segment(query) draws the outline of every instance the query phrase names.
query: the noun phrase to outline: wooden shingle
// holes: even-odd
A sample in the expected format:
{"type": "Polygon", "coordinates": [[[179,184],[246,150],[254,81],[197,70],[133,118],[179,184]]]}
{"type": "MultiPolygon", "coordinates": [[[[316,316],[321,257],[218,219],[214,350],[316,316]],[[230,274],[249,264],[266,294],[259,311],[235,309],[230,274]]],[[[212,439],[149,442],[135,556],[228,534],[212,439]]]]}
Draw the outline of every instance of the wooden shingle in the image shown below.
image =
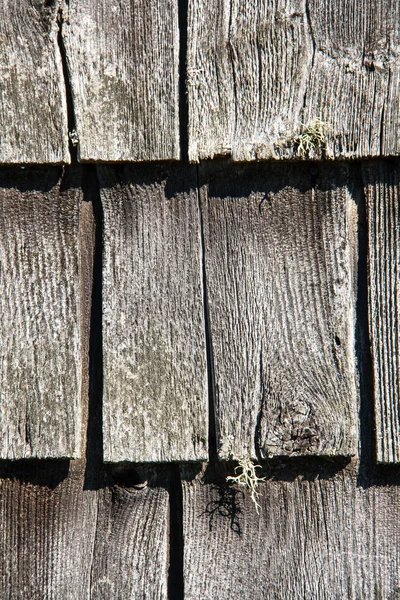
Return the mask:
{"type": "Polygon", "coordinates": [[[400,532],[400,491],[398,485],[358,484],[357,473],[326,471],[321,464],[314,470],[304,464],[297,473],[291,467],[276,470],[271,478],[260,486],[260,509],[258,514],[247,490],[238,486],[232,488],[209,479],[183,480],[184,575],[185,598],[189,600],[206,599],[296,600],[371,599],[397,600],[400,592],[400,558],[398,547],[400,532]]]}
{"type": "Polygon", "coordinates": [[[103,412],[104,459],[111,462],[126,461],[143,462],[205,460],[208,455],[208,415],[205,340],[203,305],[200,223],[195,168],[160,166],[153,167],[98,167],[104,216],[103,253],[103,343],[104,377],[103,412]]]}
{"type": "Polygon", "coordinates": [[[81,161],[137,161],[171,159],[178,159],[180,155],[179,139],[178,61],[179,53],[178,0],[143,2],[139,0],[86,0],[82,2],[66,3],[63,13],[63,35],[70,78],[78,144],[78,156],[81,161]]]}
{"type": "Polygon", "coordinates": [[[71,162],[68,147],[67,110],[64,81],[61,55],[57,41],[58,28],[57,19],[58,2],[32,2],[28,0],[2,1],[0,5],[0,163],[50,163],[57,164],[71,162]]]}
{"type": "Polygon", "coordinates": [[[205,263],[213,362],[217,441],[220,457],[244,456],[256,457],[314,455],[350,455],[355,452],[357,415],[354,364],[354,254],[356,250],[354,198],[351,193],[351,176],[345,166],[321,168],[319,175],[312,175],[309,166],[224,166],[217,163],[200,169],[201,203],[204,227],[205,263]]]}
{"type": "Polygon", "coordinates": [[[400,6],[397,0],[364,0],[360,1],[334,0],[247,0],[189,0],[187,80],[189,107],[189,158],[193,161],[229,153],[237,161],[276,158],[310,157],[349,158],[398,154],[400,150],[399,71],[399,36],[400,6]],[[312,132],[318,120],[324,124],[324,138],[320,148],[312,132]],[[308,131],[311,135],[311,146],[303,153],[300,135],[308,131]]]}
{"type": "Polygon", "coordinates": [[[81,345],[80,257],[79,234],[81,191],[79,181],[61,176],[61,170],[55,167],[40,170],[9,168],[0,171],[0,397],[0,459],[77,457],[80,453],[81,425],[81,370],[82,366],[81,345]]]}

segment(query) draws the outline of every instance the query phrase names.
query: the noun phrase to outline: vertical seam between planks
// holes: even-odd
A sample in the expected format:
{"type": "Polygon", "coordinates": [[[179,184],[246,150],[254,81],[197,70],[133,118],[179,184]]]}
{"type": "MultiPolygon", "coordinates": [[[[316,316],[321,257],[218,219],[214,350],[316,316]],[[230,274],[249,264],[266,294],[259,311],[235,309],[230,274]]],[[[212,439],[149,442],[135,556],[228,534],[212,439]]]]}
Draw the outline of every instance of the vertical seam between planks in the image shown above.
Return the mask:
{"type": "Polygon", "coordinates": [[[167,595],[169,600],[184,600],[184,544],[183,521],[183,500],[182,485],[179,465],[173,465],[169,489],[169,564],[167,588],[167,595]]]}
{"type": "Polygon", "coordinates": [[[208,298],[207,285],[207,276],[205,254],[204,225],[200,189],[200,180],[199,165],[196,165],[197,186],[196,190],[199,213],[199,219],[201,243],[202,286],[203,296],[204,323],[205,333],[207,375],[208,389],[209,425],[208,437],[209,451],[209,460],[211,461],[216,458],[217,452],[217,431],[216,420],[215,389],[214,363],[210,322],[208,298]]]}
{"type": "Polygon", "coordinates": [[[388,338],[386,343],[390,353],[389,370],[389,387],[390,401],[392,409],[391,420],[392,439],[394,460],[399,462],[399,425],[398,402],[398,394],[396,382],[396,345],[395,341],[396,333],[396,281],[393,277],[393,261],[396,265],[396,233],[395,229],[397,224],[395,216],[395,212],[397,180],[397,169],[395,170],[396,176],[391,173],[392,186],[388,189],[386,205],[386,218],[387,234],[385,237],[388,246],[385,253],[386,285],[388,300],[388,316],[389,326],[387,329],[388,338]]]}
{"type": "Polygon", "coordinates": [[[375,355],[373,323],[373,294],[370,282],[373,267],[370,253],[371,247],[371,227],[370,210],[371,202],[365,187],[369,185],[368,176],[365,176],[365,170],[369,166],[363,166],[360,162],[360,188],[362,208],[362,213],[359,208],[358,229],[359,233],[358,248],[357,297],[356,313],[357,317],[356,336],[357,352],[360,374],[360,462],[362,466],[361,471],[369,469],[372,461],[376,461],[382,451],[382,447],[378,437],[378,429],[377,424],[378,416],[375,398],[378,382],[374,367],[375,355]]]}
{"type": "Polygon", "coordinates": [[[188,113],[189,109],[188,104],[188,94],[186,78],[186,71],[187,53],[188,45],[187,41],[188,23],[188,0],[178,0],[179,45],[179,126],[180,150],[181,160],[188,161],[188,148],[189,144],[188,137],[188,124],[189,120],[188,113]]]}
{"type": "Polygon", "coordinates": [[[97,172],[97,166],[88,164],[85,168],[86,179],[85,177],[84,195],[91,199],[93,207],[94,229],[94,249],[92,278],[92,304],[90,317],[89,348],[89,386],[88,417],[86,443],[86,458],[85,489],[99,489],[99,474],[103,472],[103,412],[102,408],[103,398],[103,351],[102,338],[103,334],[102,317],[102,285],[103,217],[100,193],[100,185],[97,172]]]}

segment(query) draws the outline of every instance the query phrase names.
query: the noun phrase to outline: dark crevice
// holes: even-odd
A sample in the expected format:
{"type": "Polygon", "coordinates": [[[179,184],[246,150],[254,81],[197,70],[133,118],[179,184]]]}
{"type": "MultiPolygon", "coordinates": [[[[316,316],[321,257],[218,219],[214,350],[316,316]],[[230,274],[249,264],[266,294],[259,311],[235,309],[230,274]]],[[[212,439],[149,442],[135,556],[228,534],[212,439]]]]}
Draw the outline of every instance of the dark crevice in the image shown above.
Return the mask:
{"type": "Polygon", "coordinates": [[[202,263],[203,302],[204,310],[205,341],[206,347],[207,376],[208,386],[209,420],[209,459],[211,463],[217,459],[217,440],[216,417],[215,379],[214,372],[214,362],[211,333],[209,313],[207,286],[207,279],[205,259],[205,246],[202,208],[200,196],[200,185],[199,168],[197,165],[197,191],[199,211],[201,243],[202,263]]]}
{"type": "Polygon", "coordinates": [[[178,465],[171,466],[172,471],[171,475],[169,499],[170,536],[169,543],[170,552],[169,559],[168,586],[168,600],[184,600],[184,550],[183,527],[183,509],[182,486],[180,474],[180,469],[178,465]]]}
{"type": "Polygon", "coordinates": [[[187,40],[187,35],[188,21],[187,17],[188,13],[188,0],[178,0],[178,11],[180,38],[179,57],[179,124],[180,136],[181,160],[188,161],[188,103],[186,81],[187,40]]]}
{"type": "MultiPolygon", "coordinates": [[[[64,81],[66,96],[68,133],[69,137],[69,149],[72,163],[76,163],[78,155],[77,150],[77,139],[75,115],[69,69],[66,49],[64,44],[63,35],[63,9],[60,4],[58,11],[57,18],[58,27],[57,42],[61,58],[64,81]]],[[[66,2],[66,6],[68,6],[68,2],[66,2]]]]}
{"type": "Polygon", "coordinates": [[[259,356],[259,366],[260,388],[260,404],[258,410],[255,429],[254,438],[254,445],[256,453],[257,458],[260,462],[264,458],[263,454],[263,450],[261,446],[261,426],[262,422],[265,403],[265,388],[263,376],[263,357],[262,348],[261,346],[259,356]]]}
{"type": "Polygon", "coordinates": [[[366,207],[361,167],[361,162],[356,173],[357,166],[354,170],[354,182],[361,191],[358,201],[358,259],[357,282],[356,319],[356,354],[359,372],[360,398],[360,456],[359,485],[367,485],[372,476],[376,464],[375,453],[375,434],[373,369],[369,335],[368,312],[368,274],[367,270],[368,258],[368,237],[366,207]]]}
{"type": "Polygon", "coordinates": [[[315,56],[316,48],[316,41],[314,31],[312,24],[311,13],[310,11],[309,0],[306,0],[305,5],[305,14],[306,18],[309,28],[313,46],[312,67],[313,69],[314,65],[315,56]]]}
{"type": "MultiPolygon", "coordinates": [[[[312,55],[310,71],[310,78],[312,74],[314,69],[316,52],[317,48],[316,43],[311,17],[309,4],[309,0],[305,0],[305,15],[307,23],[308,23],[312,46],[312,55]]],[[[307,91],[308,87],[306,84],[305,88],[303,102],[303,107],[302,105],[303,113],[305,114],[306,107],[307,101],[307,91]]]]}
{"type": "Polygon", "coordinates": [[[103,389],[103,360],[102,337],[102,241],[103,215],[100,196],[100,189],[96,167],[92,165],[84,166],[83,189],[85,199],[92,202],[95,224],[95,247],[93,269],[92,302],[90,325],[89,366],[89,396],[88,419],[86,458],[85,489],[97,489],[105,484],[105,472],[103,461],[102,403],[103,389]]]}

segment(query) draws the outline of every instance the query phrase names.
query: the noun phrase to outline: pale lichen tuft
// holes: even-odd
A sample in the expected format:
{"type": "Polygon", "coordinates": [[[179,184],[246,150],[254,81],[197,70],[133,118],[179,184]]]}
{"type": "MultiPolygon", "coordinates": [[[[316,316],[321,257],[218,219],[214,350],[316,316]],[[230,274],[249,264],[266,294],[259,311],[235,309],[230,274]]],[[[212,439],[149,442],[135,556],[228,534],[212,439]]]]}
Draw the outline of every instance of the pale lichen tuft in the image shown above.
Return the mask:
{"type": "Polygon", "coordinates": [[[246,456],[239,457],[233,456],[233,459],[239,464],[235,468],[235,473],[239,473],[235,476],[229,476],[226,478],[227,482],[234,483],[246,487],[255,506],[257,514],[259,513],[260,505],[257,498],[261,495],[258,489],[259,482],[265,481],[265,477],[258,477],[256,470],[261,468],[261,466],[254,463],[250,457],[246,456]]]}
{"type": "Polygon", "coordinates": [[[332,127],[318,117],[312,120],[306,125],[302,125],[303,129],[301,133],[294,138],[293,141],[297,156],[304,158],[308,158],[311,153],[322,152],[326,146],[327,136],[332,127]]]}

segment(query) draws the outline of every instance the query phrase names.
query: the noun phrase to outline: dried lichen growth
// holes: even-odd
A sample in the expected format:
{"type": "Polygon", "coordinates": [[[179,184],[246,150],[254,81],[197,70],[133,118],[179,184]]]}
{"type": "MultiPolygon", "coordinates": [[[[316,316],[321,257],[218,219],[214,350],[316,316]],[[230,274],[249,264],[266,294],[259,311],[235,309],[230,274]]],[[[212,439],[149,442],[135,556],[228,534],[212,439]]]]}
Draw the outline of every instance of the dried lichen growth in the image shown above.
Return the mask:
{"type": "Polygon", "coordinates": [[[250,457],[246,456],[241,457],[232,457],[238,462],[238,466],[234,468],[236,473],[241,470],[236,476],[229,476],[226,478],[228,482],[236,483],[247,488],[250,494],[250,496],[255,505],[257,514],[259,513],[260,505],[257,500],[260,495],[258,491],[258,486],[259,482],[265,481],[265,477],[260,478],[257,476],[256,469],[261,467],[260,465],[254,464],[250,457]]]}
{"type": "Polygon", "coordinates": [[[323,121],[319,118],[315,118],[306,125],[302,125],[304,130],[297,136],[293,140],[297,155],[302,158],[308,158],[311,152],[321,151],[325,149],[327,135],[331,128],[329,124],[323,121]]]}

